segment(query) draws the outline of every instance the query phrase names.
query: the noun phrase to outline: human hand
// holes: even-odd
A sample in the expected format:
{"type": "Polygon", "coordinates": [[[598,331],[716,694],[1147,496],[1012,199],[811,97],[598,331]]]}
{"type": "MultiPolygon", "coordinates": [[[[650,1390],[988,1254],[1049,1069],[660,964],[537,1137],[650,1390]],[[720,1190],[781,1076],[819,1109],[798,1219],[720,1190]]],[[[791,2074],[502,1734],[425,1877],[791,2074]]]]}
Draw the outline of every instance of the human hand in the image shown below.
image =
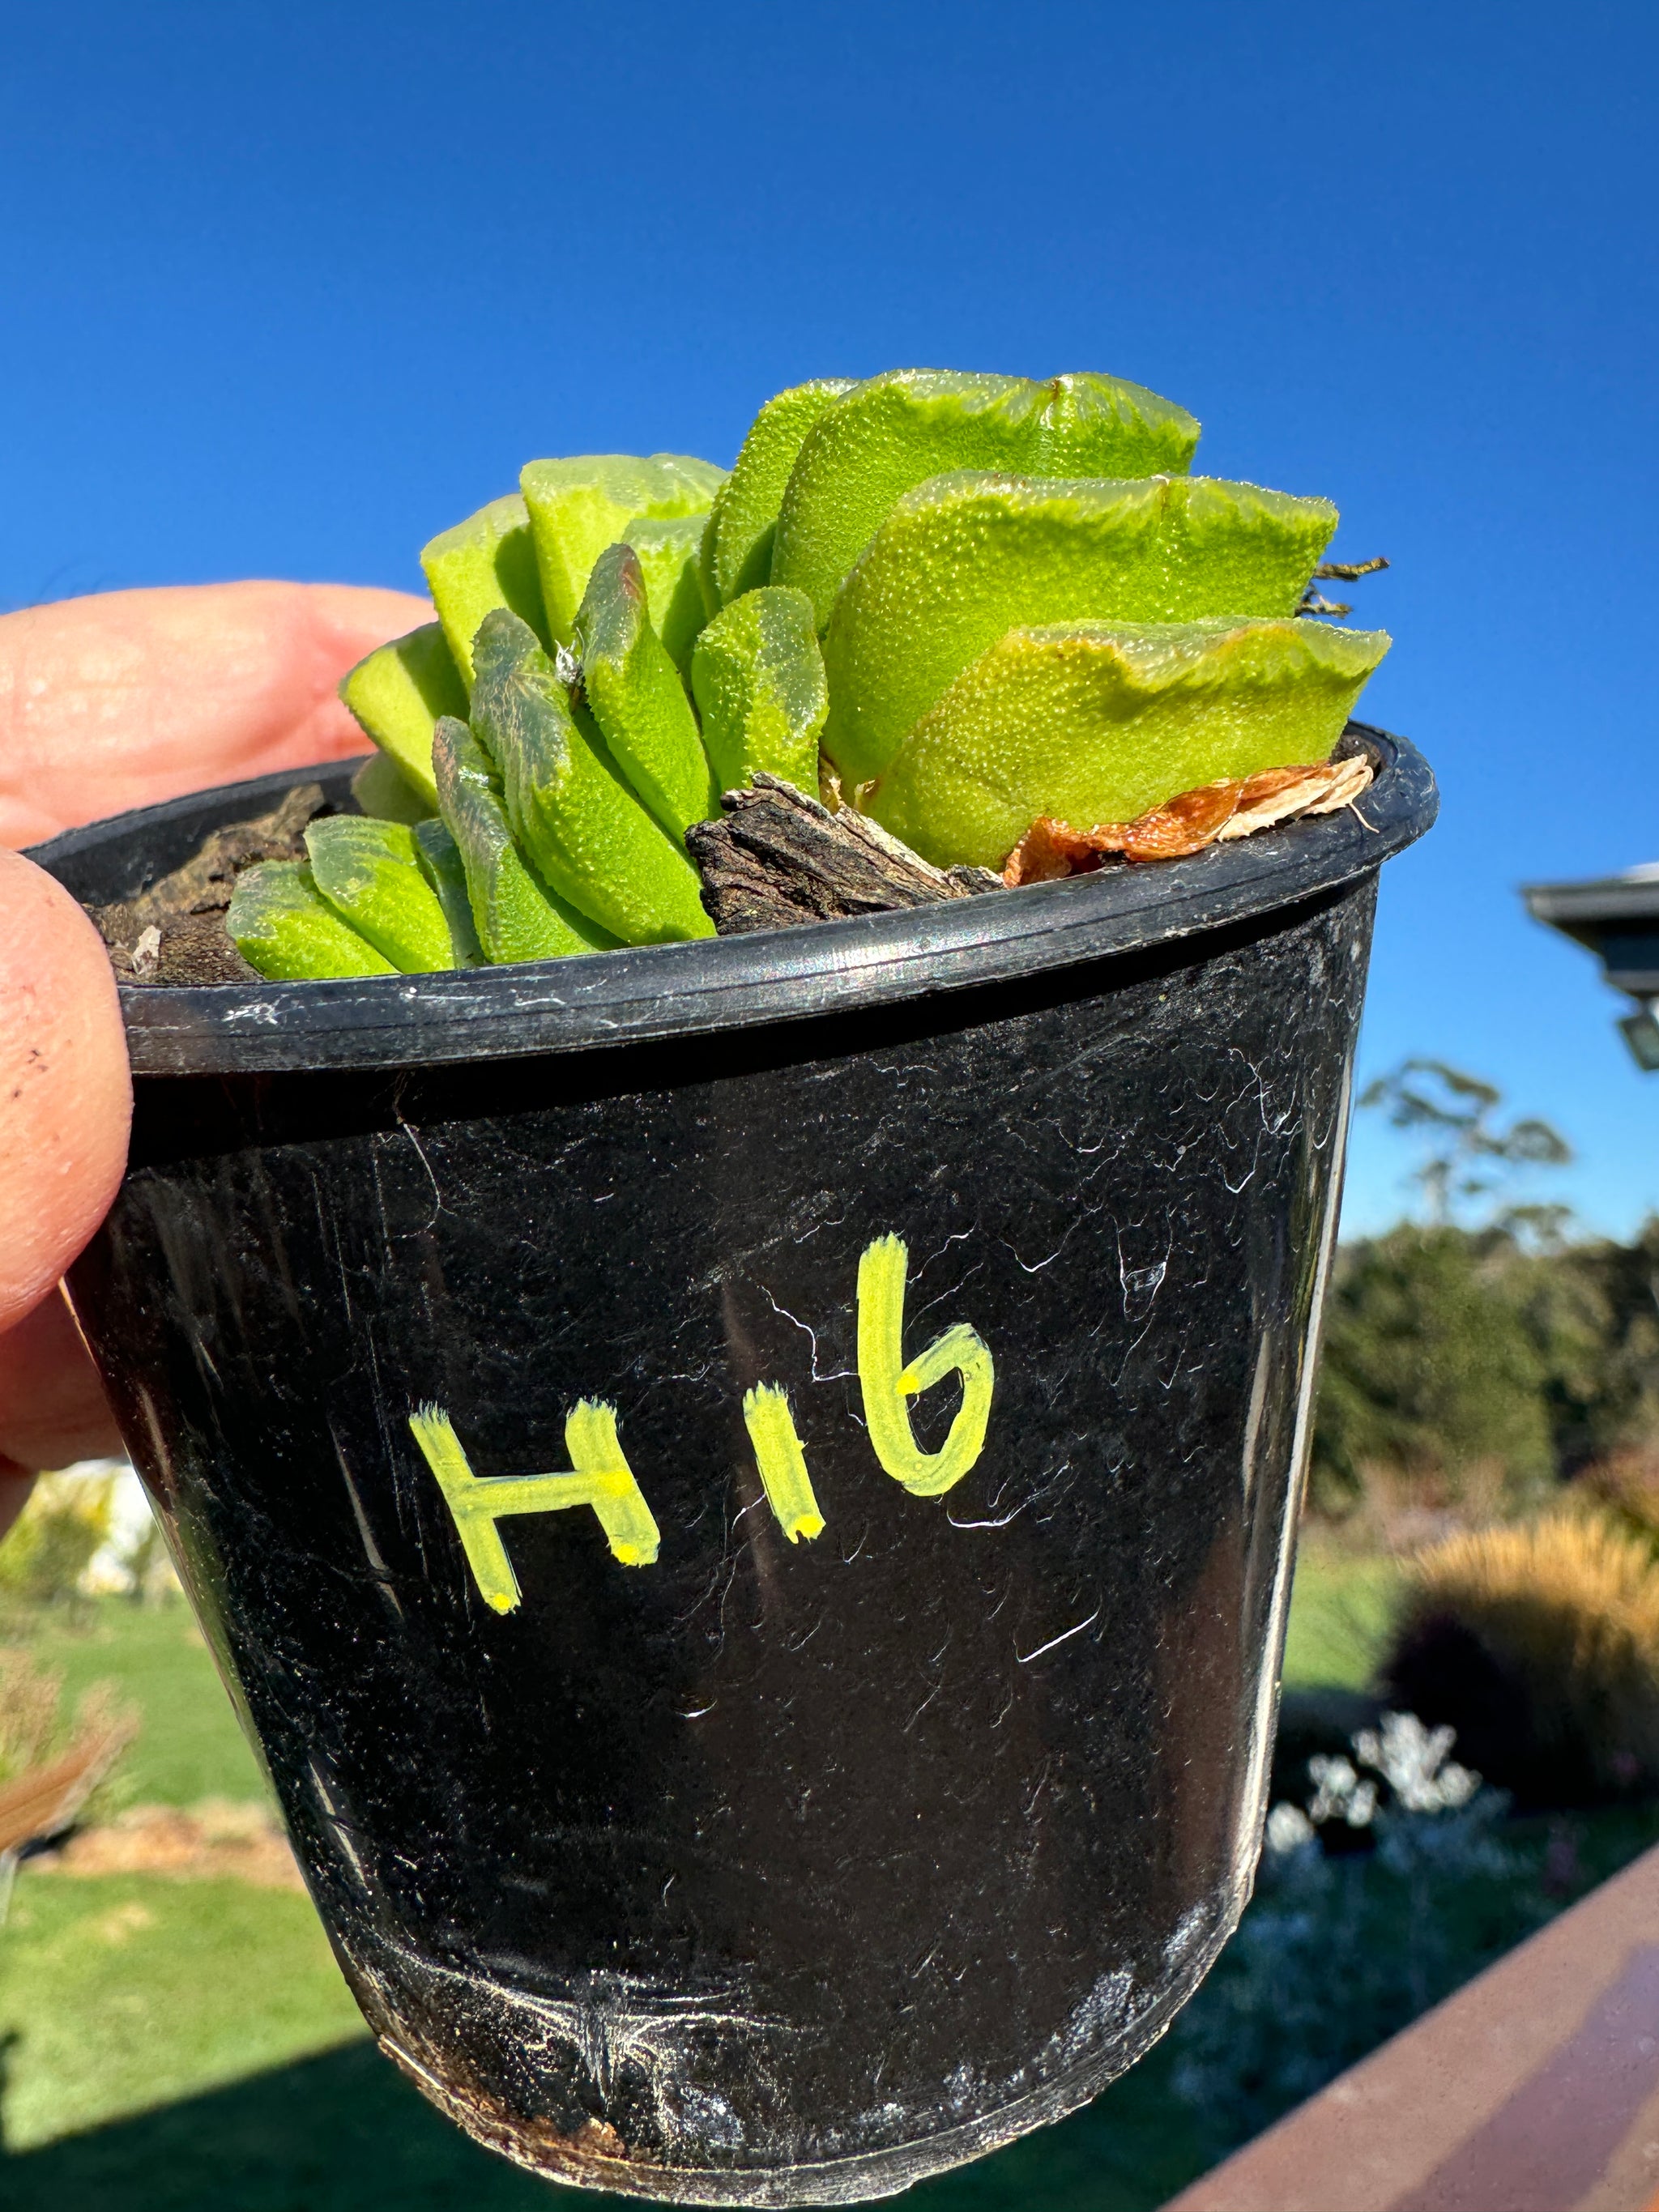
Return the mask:
{"type": "MultiPolygon", "coordinates": [[[[71,826],[184,793],[364,750],[363,736],[334,694],[340,676],[375,646],[431,617],[424,600],[373,588],[250,582],[115,592],[0,615],[0,848],[33,844],[71,826]]],[[[15,1517],[35,1470],[120,1449],[96,1374],[57,1285],[107,1211],[125,1166],[131,1110],[130,1076],[114,977],[96,927],[66,891],[13,850],[0,850],[0,1532],[15,1517]]]]}

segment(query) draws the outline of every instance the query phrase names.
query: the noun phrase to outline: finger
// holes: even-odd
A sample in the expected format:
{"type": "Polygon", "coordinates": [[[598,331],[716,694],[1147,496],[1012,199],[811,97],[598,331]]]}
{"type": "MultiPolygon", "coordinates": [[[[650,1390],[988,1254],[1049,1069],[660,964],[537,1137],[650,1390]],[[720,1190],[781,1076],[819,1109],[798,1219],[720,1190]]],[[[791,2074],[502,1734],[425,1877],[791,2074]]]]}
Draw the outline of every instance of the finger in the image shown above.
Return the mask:
{"type": "Polygon", "coordinates": [[[124,1449],[96,1370],[60,1290],[55,1290],[24,1319],[0,1338],[0,1467],[31,1471],[69,1465],[79,1460],[117,1455],[124,1449]]]}
{"type": "Polygon", "coordinates": [[[375,647],[432,617],[428,603],[402,592],[362,587],[262,582],[124,591],[0,615],[0,844],[21,846],[46,839],[64,829],[182,793],[368,750],[368,741],[335,694],[341,676],[375,647]]]}
{"type": "Polygon", "coordinates": [[[58,884],[24,859],[0,852],[0,1331],[12,1327],[47,1296],[104,1217],[124,1170],[131,1115],[131,1081],[114,978],[104,945],[89,918],[58,884]]]}

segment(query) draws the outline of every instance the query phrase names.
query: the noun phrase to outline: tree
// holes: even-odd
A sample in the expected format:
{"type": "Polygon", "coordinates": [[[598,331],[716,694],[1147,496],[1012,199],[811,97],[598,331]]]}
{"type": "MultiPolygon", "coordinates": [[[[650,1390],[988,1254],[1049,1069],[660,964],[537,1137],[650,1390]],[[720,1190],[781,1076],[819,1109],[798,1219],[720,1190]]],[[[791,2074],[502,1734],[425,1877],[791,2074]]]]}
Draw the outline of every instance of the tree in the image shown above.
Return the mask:
{"type": "Polygon", "coordinates": [[[1314,1449],[1314,1502],[1334,1512],[1358,1502],[1370,1470],[1385,1469],[1427,1485],[1447,1502],[1457,1501],[1477,1468],[1502,1467],[1506,1491],[1517,1501],[1545,1486],[1553,1471],[1551,1426],[1545,1393],[1548,1366],[1529,1328],[1513,1240],[1501,1231],[1472,1233],[1448,1224],[1425,1227],[1407,1223],[1342,1253],[1329,1293],[1314,1449]]]}
{"type": "MultiPolygon", "coordinates": [[[[1574,1158],[1570,1145],[1552,1125],[1535,1116],[1521,1117],[1502,1129],[1496,1122],[1502,1094],[1496,1086],[1435,1059],[1413,1055],[1369,1085],[1358,1099],[1360,1108],[1383,1110],[1391,1127],[1419,1135],[1425,1155],[1411,1176],[1425,1199],[1430,1220],[1435,1226],[1451,1226],[1469,1201],[1499,1199],[1518,1171],[1535,1166],[1566,1164],[1574,1158]]],[[[1564,1206],[1516,1204],[1498,1207],[1490,1222],[1546,1245],[1558,1242],[1569,1210],[1564,1206]]]]}

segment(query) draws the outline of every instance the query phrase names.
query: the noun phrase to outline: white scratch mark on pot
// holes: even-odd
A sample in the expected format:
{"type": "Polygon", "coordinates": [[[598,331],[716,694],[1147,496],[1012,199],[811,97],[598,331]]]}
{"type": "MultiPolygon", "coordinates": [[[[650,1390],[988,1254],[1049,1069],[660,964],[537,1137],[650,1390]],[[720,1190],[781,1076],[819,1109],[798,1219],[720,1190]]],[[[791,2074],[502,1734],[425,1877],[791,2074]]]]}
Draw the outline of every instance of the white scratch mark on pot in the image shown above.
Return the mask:
{"type": "Polygon", "coordinates": [[[718,1699],[711,1699],[708,1704],[702,1707],[681,1711],[677,1717],[688,1721],[694,1721],[705,1717],[715,1710],[718,1699]]]}
{"type": "Polygon", "coordinates": [[[968,1520],[957,1520],[946,1507],[946,1518],[951,1527],[963,1530],[984,1529],[994,1530],[1004,1528],[1025,1510],[1031,1501],[1029,1497],[1024,1499],[1009,1512],[998,1517],[968,1520]]]}
{"type": "Polygon", "coordinates": [[[1147,1266],[1134,1267],[1126,1266],[1120,1244],[1120,1279],[1125,1316],[1133,1322],[1143,1320],[1149,1315],[1167,1274],[1168,1256],[1147,1266]]]}
{"type": "Polygon", "coordinates": [[[1123,1316],[1132,1327],[1139,1324],[1136,1334],[1125,1350],[1113,1387],[1121,1382],[1129,1360],[1151,1329],[1152,1312],[1166,1276],[1174,1244],[1173,1226],[1166,1216],[1164,1226],[1164,1249],[1160,1259],[1143,1266],[1130,1266],[1124,1247],[1122,1228],[1115,1229],[1123,1316]]]}
{"type": "Polygon", "coordinates": [[[1035,1263],[1026,1263],[1012,1245],[1008,1246],[1020,1268],[1028,1274],[1034,1274],[1045,1269],[1052,1264],[1064,1249],[1066,1237],[1062,1237],[1060,1243],[1045,1258],[1035,1263]]]}
{"type": "Polygon", "coordinates": [[[1048,1640],[1030,1653],[1022,1655],[1016,1650],[1015,1656],[1018,1664],[1028,1665],[1092,1626],[1100,1618],[1102,1607],[1099,1604],[1087,1618],[1048,1640]]]}
{"type": "Polygon", "coordinates": [[[913,1729],[922,1715],[939,1695],[943,1685],[942,1678],[932,1688],[904,1724],[902,1732],[907,1733],[913,1729]]]}
{"type": "Polygon", "coordinates": [[[243,1006],[226,1009],[222,1018],[226,1024],[249,1022],[275,1027],[278,1024],[279,1016],[276,1005],[268,1001],[255,1001],[243,1006]]]}
{"type": "MultiPolygon", "coordinates": [[[[699,2131],[720,2113],[736,2118],[726,2100],[681,2082],[684,2053],[693,2039],[710,2033],[741,2039],[752,2051],[757,2041],[788,2038],[790,2024],[744,2006],[746,1990],[735,1986],[724,2003],[712,1995],[681,1995],[623,1972],[592,1972],[580,1978],[569,1998],[556,1999],[495,1987],[414,1953],[407,1945],[377,1931],[374,1955],[356,1954],[353,1962],[391,2013],[397,1984],[420,1989],[424,2002],[464,2019],[477,2016],[482,2001],[494,2003],[493,2019],[505,2013],[515,2041],[540,2072],[568,2074],[574,2058],[608,2101],[619,2077],[641,2073],[664,2130],[672,2131],[680,2118],[675,2103],[685,2106],[699,2131]],[[395,1980],[386,1966],[397,1961],[395,1980]]],[[[383,2041],[417,2077],[432,2084],[442,2109],[453,2110],[455,2099],[394,2036],[383,2041]]]]}
{"type": "Polygon", "coordinates": [[[367,1890],[368,1885],[367,1871],[351,1835],[347,1823],[338,1810],[319,1759],[313,1755],[307,1764],[316,1797],[330,1828],[359,1886],[367,1890]]]}
{"type": "Polygon", "coordinates": [[[934,1262],[943,1256],[951,1244],[968,1240],[973,1234],[972,1230],[949,1233],[940,1246],[917,1267],[913,1269],[911,1278],[912,1282],[920,1281],[934,1262]]]}
{"type": "Polygon", "coordinates": [[[1044,2055],[1053,2053],[1064,2063],[1096,2046],[1106,2034],[1122,2022],[1129,2009],[1133,1984],[1132,1974],[1121,1969],[1103,1974],[1063,2027],[1050,2039],[1044,2055]]]}
{"type": "Polygon", "coordinates": [[[1194,1905],[1183,1916],[1164,1946],[1164,1957],[1166,1968],[1174,1968],[1198,1942],[1205,1932],[1208,1918],[1206,1909],[1202,1905],[1194,1905]]]}
{"type": "Polygon", "coordinates": [[[810,1369],[811,1381],[820,1382],[848,1378],[856,1371],[849,1368],[826,1374],[819,1372],[817,1337],[816,1331],[793,1314],[781,1306],[764,1283],[761,1287],[775,1313],[807,1335],[811,1346],[810,1369]]]}
{"type": "Polygon", "coordinates": [[[958,1278],[908,1310],[907,1326],[919,1327],[927,1316],[941,1305],[957,1300],[965,1291],[966,1287],[982,1269],[985,1263],[981,1259],[958,1278]]]}
{"type": "Polygon", "coordinates": [[[1261,1428],[1264,1414],[1271,1364],[1272,1337],[1264,1330],[1256,1358],[1244,1431],[1241,1468],[1242,1492],[1244,1503],[1248,1506],[1253,1496],[1256,1474],[1256,1463],[1261,1428]]]}
{"type": "Polygon", "coordinates": [[[426,1234],[433,1228],[444,1209],[441,1191],[437,1178],[415,1127],[403,1120],[400,1112],[398,1115],[398,1125],[409,1141],[420,1161],[431,1185],[434,1208],[431,1216],[416,1234],[426,1234]]]}
{"type": "Polygon", "coordinates": [[[402,1619],[403,1608],[388,1568],[380,1551],[366,1515],[353,1473],[337,1434],[332,1437],[337,1458],[370,1569],[396,1613],[402,1619]]]}

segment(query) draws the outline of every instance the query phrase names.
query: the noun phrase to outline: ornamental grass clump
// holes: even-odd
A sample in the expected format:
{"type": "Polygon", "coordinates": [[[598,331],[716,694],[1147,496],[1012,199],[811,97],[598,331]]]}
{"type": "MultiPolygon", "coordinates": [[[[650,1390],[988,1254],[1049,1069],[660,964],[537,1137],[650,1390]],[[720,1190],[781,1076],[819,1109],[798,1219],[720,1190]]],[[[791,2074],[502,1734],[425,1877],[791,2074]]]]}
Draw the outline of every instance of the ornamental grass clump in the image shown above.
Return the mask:
{"type": "Polygon", "coordinates": [[[1526,1806],[1563,1806],[1659,1787],[1659,1571],[1650,1544],[1595,1515],[1559,1512],[1525,1526],[1501,1526],[1449,1538],[1422,1553],[1408,1571],[1382,1675],[1388,1694],[1432,1723],[1454,1728],[1462,1756],[1526,1806]]]}
{"type": "Polygon", "coordinates": [[[437,619],[367,658],[341,694],[380,753],[354,787],[364,823],[335,815],[311,824],[305,860],[266,860],[238,879],[227,928],[243,957],[268,977],[374,975],[690,940],[732,926],[700,872],[698,827],[767,776],[866,817],[937,870],[978,867],[1015,884],[1119,859],[1165,858],[1352,798],[1357,783],[1297,780],[1326,762],[1389,639],[1309,619],[1308,590],[1338,518],[1329,502],[1188,474],[1200,427],[1184,410],[1137,385],[1097,374],[1048,380],[902,369],[860,381],[821,379],[777,395],[761,410],[730,472],[689,455],[599,455],[531,461],[514,491],[432,540],[421,556],[437,619]],[[1202,787],[1216,800],[1165,822],[1157,811],[1202,787]]]}

